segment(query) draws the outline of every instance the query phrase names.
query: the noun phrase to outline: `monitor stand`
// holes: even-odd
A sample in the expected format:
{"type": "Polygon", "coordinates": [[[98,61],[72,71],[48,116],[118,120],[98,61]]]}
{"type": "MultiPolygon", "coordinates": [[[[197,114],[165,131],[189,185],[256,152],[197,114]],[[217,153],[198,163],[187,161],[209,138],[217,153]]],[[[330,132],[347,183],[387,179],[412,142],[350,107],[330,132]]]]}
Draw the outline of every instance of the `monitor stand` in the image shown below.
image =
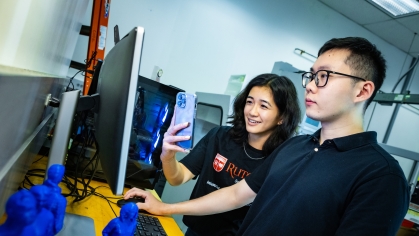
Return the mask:
{"type": "Polygon", "coordinates": [[[56,234],[58,236],[72,236],[76,235],[91,236],[96,236],[95,230],[94,223],[93,219],[89,217],[78,215],[70,213],[66,213],[65,216],[64,221],[64,225],[61,231],[56,234]]]}
{"type": "Polygon", "coordinates": [[[157,168],[152,165],[146,165],[146,163],[142,163],[141,161],[135,160],[129,158],[127,164],[126,174],[125,179],[125,184],[131,186],[131,187],[135,187],[143,189],[153,189],[154,187],[152,184],[154,178],[157,170],[157,168]]]}
{"type": "MultiPolygon", "coordinates": [[[[153,183],[157,168],[153,166],[146,166],[138,161],[134,160],[128,158],[125,179],[125,187],[128,188],[136,187],[142,189],[153,189],[153,183]]],[[[102,171],[100,165],[93,178],[93,180],[101,182],[108,183],[102,171]]],[[[71,169],[66,167],[66,171],[67,170],[71,169]]]]}

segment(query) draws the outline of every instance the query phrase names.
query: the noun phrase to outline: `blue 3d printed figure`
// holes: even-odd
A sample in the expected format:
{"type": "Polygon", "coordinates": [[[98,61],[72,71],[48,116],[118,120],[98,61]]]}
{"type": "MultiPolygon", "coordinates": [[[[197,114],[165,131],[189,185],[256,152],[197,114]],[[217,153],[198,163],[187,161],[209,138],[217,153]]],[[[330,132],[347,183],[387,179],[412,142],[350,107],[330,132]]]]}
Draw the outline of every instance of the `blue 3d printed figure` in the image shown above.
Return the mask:
{"type": "Polygon", "coordinates": [[[29,236],[34,235],[35,230],[32,224],[33,224],[38,214],[37,201],[35,197],[32,193],[27,190],[21,190],[11,195],[6,203],[5,210],[7,217],[6,221],[0,226],[0,235],[5,236],[29,236]]]}
{"type": "Polygon", "coordinates": [[[43,184],[49,188],[50,192],[50,203],[47,207],[48,210],[50,210],[54,217],[54,234],[56,234],[63,228],[65,212],[67,203],[66,199],[61,193],[61,189],[58,184],[60,183],[64,175],[65,169],[64,165],[57,164],[49,166],[47,178],[43,184]]]}
{"type": "Polygon", "coordinates": [[[61,181],[64,175],[64,165],[54,164],[48,170],[48,179],[46,179],[42,185],[35,185],[29,190],[21,190],[13,194],[7,201],[5,209],[7,216],[7,218],[4,224],[0,225],[0,236],[51,236],[57,234],[63,227],[66,206],[67,202],[64,196],[61,195],[61,189],[58,185],[61,181]]]}
{"type": "Polygon", "coordinates": [[[136,219],[138,215],[138,207],[133,203],[127,203],[121,208],[120,213],[120,217],[115,218],[111,220],[103,230],[102,233],[103,236],[117,236],[130,235],[134,235],[136,226],[136,219]]]}
{"type": "Polygon", "coordinates": [[[47,186],[41,185],[36,185],[31,187],[30,191],[35,197],[37,201],[36,205],[38,210],[38,214],[33,224],[35,231],[33,235],[36,236],[47,236],[54,235],[54,217],[50,210],[48,210],[48,205],[51,198],[50,190],[47,186]]]}

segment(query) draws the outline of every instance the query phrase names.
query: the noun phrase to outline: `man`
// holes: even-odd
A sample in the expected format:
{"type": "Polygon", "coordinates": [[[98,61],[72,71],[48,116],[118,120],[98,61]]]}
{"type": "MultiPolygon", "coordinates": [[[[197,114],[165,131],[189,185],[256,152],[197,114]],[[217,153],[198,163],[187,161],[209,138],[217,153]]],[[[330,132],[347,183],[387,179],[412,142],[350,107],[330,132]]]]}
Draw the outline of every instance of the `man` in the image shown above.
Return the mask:
{"type": "Polygon", "coordinates": [[[309,72],[303,74],[303,86],[306,90],[305,95],[306,114],[310,118],[321,121],[322,128],[312,135],[303,135],[292,138],[285,142],[271,154],[275,156],[270,163],[266,162],[256,171],[237,184],[217,191],[198,199],[176,204],[164,204],[151,197],[150,193],[135,189],[129,190],[124,197],[140,196],[145,198],[145,203],[137,206],[155,214],[170,214],[203,215],[227,211],[253,202],[238,234],[245,235],[395,235],[407,210],[409,201],[409,189],[403,173],[397,161],[377,144],[375,132],[364,132],[363,127],[363,114],[383,82],[386,69],[385,60],[373,44],[363,38],[350,37],[329,40],[319,51],[318,58],[309,72]]]}

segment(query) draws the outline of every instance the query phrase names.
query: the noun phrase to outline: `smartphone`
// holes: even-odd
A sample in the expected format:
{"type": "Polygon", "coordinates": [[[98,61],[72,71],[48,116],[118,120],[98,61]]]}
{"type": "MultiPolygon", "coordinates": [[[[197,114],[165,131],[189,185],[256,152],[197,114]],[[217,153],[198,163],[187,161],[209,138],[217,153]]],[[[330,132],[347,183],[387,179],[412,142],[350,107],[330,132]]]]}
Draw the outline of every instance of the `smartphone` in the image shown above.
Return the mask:
{"type": "Polygon", "coordinates": [[[176,135],[179,136],[189,136],[192,137],[188,140],[177,142],[177,145],[185,149],[192,149],[193,145],[193,134],[194,130],[196,113],[197,97],[195,94],[192,94],[183,92],[179,92],[176,97],[176,107],[174,117],[175,115],[174,123],[177,124],[188,122],[189,126],[179,131],[176,135]]]}

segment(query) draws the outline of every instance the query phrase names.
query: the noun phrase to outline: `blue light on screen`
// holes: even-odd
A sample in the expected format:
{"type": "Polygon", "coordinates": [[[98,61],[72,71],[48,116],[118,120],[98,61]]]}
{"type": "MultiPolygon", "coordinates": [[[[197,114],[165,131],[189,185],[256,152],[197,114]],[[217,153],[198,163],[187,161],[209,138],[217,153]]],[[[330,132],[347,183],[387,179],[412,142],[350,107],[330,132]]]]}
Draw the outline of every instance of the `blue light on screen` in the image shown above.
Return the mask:
{"type": "Polygon", "coordinates": [[[154,142],[154,147],[155,149],[159,141],[160,135],[159,131],[160,133],[160,129],[157,133],[157,137],[155,143],[154,142]]]}
{"type": "Polygon", "coordinates": [[[162,123],[164,123],[167,117],[168,113],[168,105],[166,102],[165,109],[165,113],[162,119],[162,123]]]}
{"type": "Polygon", "coordinates": [[[307,117],[305,121],[306,123],[317,127],[320,123],[320,121],[314,120],[308,117],[307,117]]]}

